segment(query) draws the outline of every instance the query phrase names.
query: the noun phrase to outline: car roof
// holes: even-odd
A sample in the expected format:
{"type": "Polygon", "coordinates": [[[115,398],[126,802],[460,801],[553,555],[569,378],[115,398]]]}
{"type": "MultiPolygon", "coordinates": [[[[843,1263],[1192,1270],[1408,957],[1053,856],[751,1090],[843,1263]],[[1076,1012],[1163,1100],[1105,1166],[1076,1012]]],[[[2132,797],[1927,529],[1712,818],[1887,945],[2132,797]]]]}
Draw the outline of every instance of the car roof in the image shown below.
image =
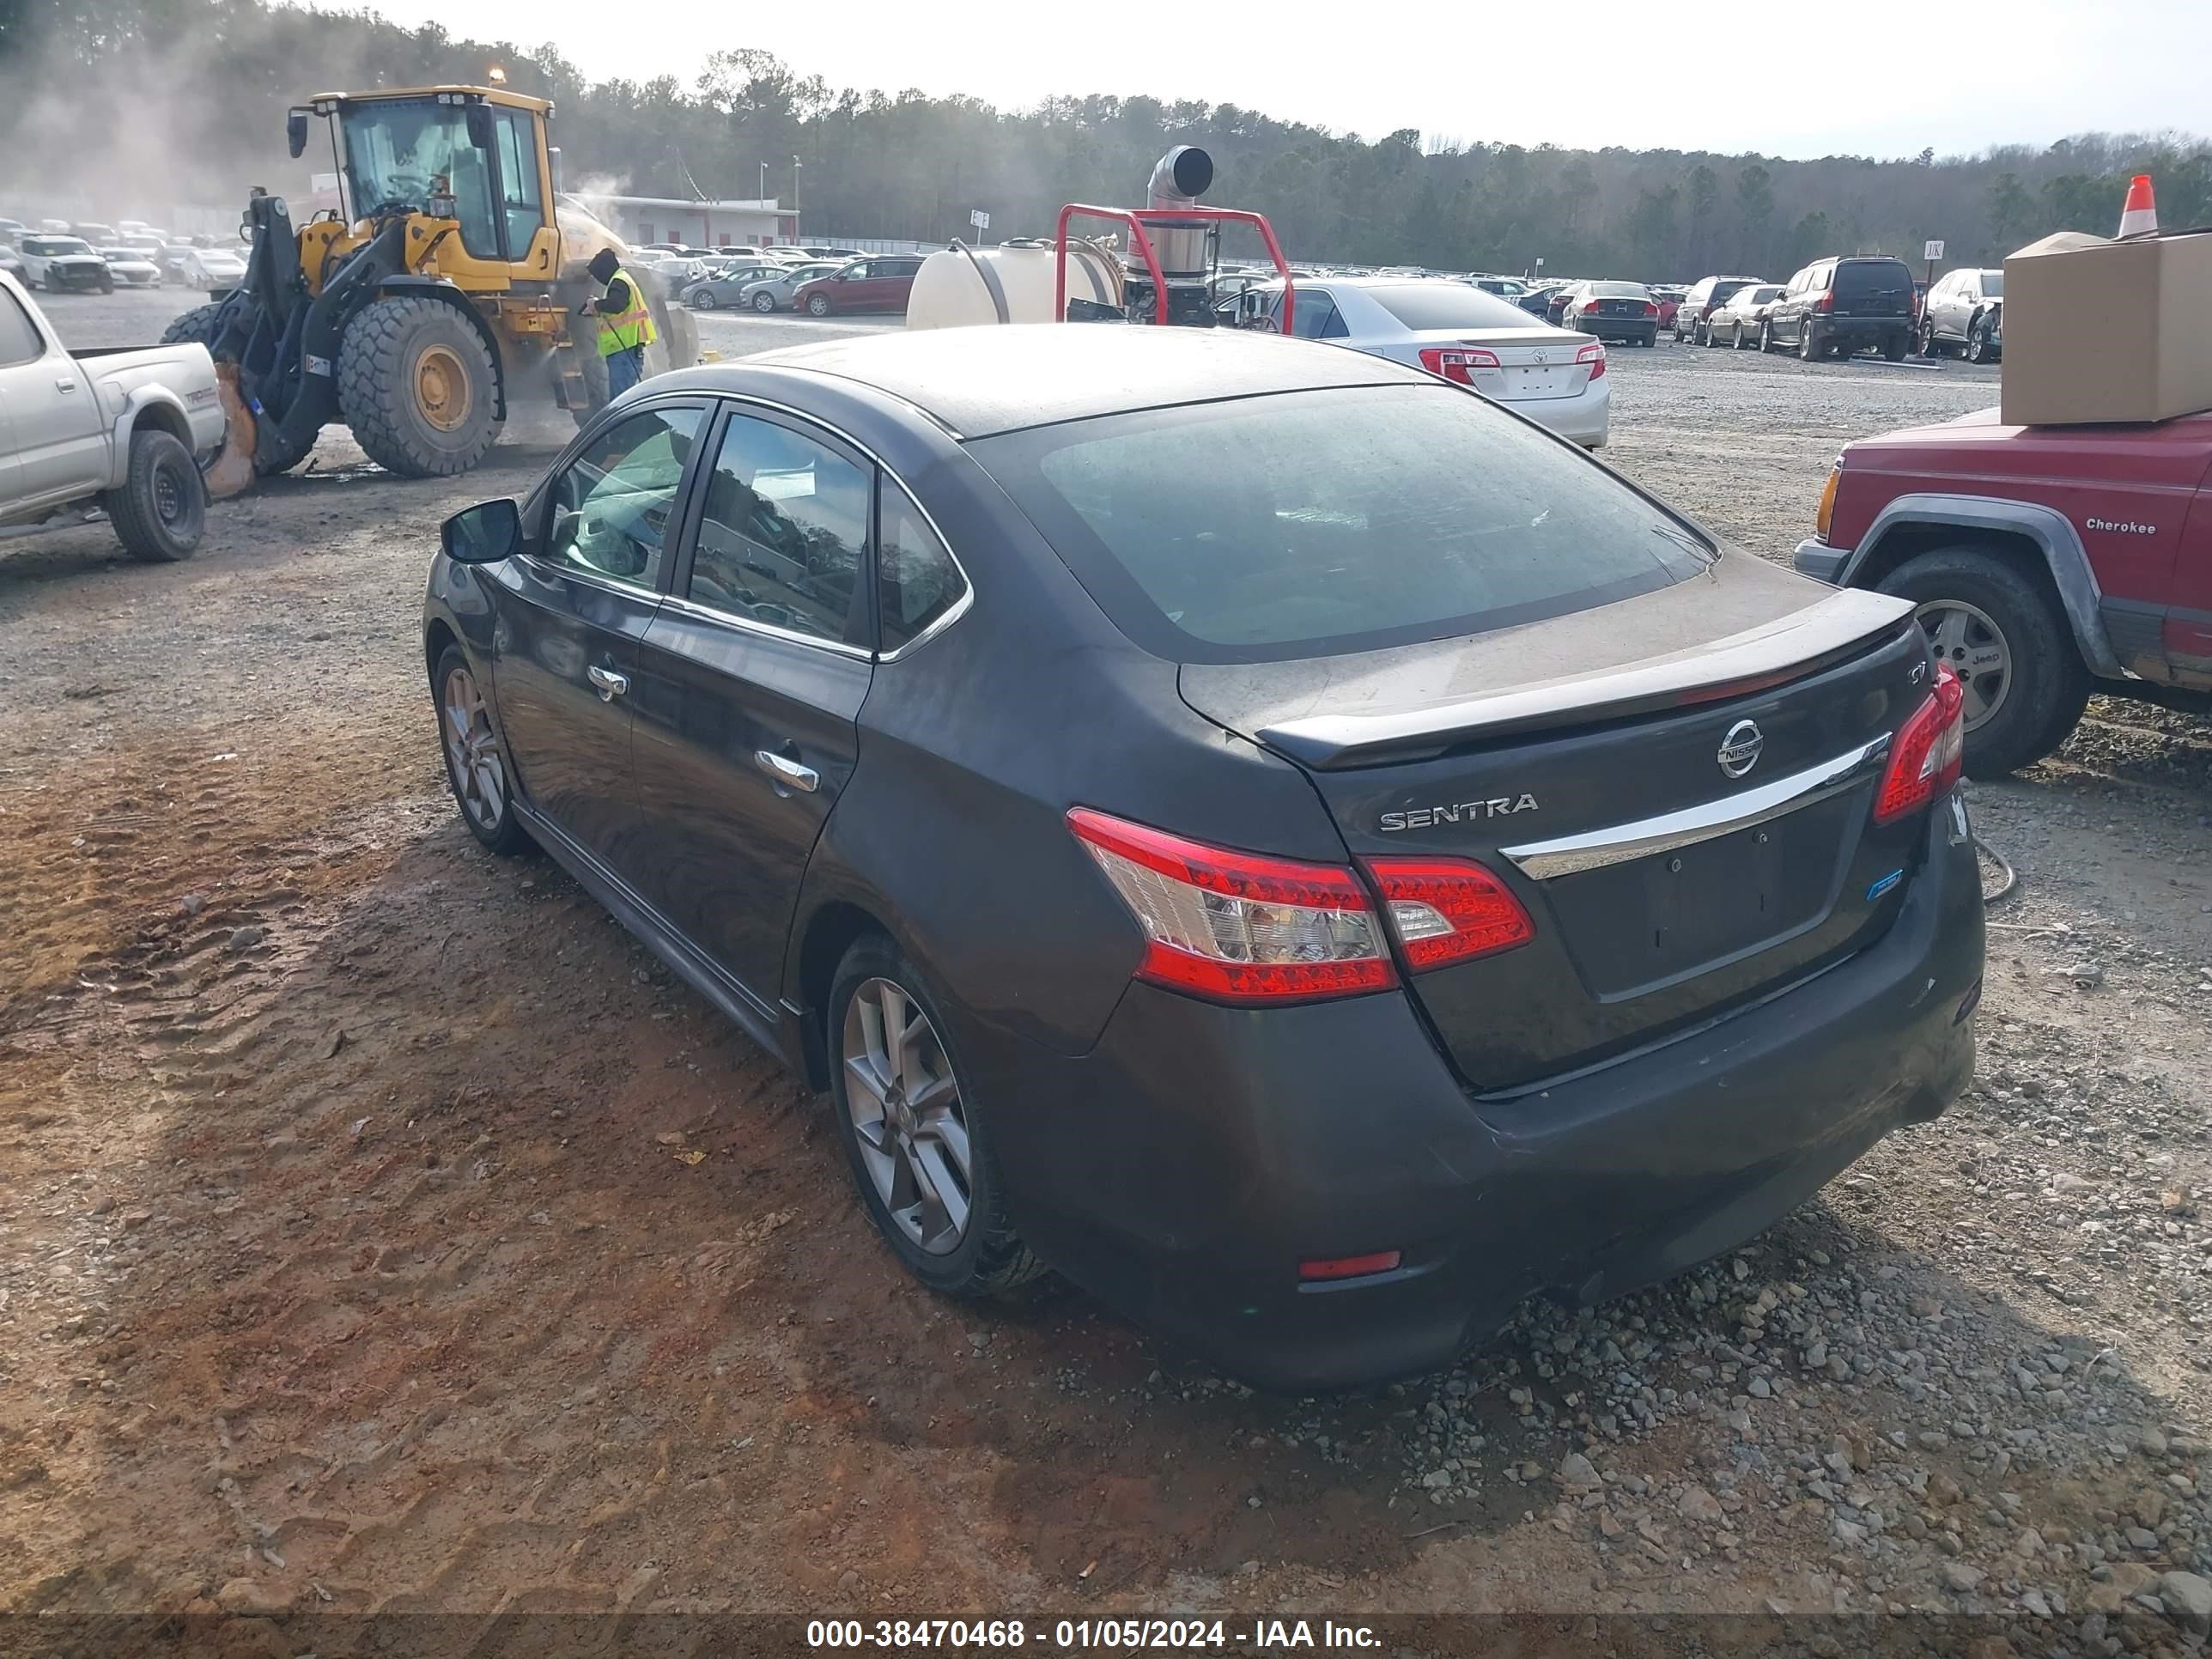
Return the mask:
{"type": "Polygon", "coordinates": [[[1425,374],[1376,357],[1323,344],[1245,331],[1144,325],[1050,323],[889,331],[769,351],[747,357],[741,365],[705,367],[659,377],[653,384],[665,389],[739,390],[745,368],[779,368],[839,377],[870,386],[920,409],[957,437],[971,437],[1142,409],[1324,387],[1431,382],[1425,374]]]}

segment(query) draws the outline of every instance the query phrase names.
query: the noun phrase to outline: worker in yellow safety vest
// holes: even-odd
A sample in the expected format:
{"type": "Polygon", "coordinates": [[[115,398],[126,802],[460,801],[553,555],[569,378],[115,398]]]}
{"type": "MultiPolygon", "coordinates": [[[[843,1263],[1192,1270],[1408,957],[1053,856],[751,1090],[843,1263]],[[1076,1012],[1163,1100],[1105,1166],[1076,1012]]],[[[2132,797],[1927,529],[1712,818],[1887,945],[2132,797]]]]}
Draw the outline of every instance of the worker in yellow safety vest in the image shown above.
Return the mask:
{"type": "Polygon", "coordinates": [[[658,337],[642,289],[611,249],[603,249],[593,257],[587,267],[591,276],[605,289],[602,297],[582,308],[599,318],[598,349],[607,368],[609,399],[618,397],[642,380],[644,349],[658,337]]]}

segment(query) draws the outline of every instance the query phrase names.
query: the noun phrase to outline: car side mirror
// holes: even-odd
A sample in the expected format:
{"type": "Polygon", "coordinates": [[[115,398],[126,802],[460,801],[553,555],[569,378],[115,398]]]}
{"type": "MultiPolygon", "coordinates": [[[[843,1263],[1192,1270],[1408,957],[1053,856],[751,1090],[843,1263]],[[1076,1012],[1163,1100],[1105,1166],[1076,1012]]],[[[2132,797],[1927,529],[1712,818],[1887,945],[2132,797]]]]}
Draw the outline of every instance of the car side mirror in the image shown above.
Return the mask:
{"type": "Polygon", "coordinates": [[[492,112],[489,106],[480,104],[468,104],[464,106],[466,133],[470,143],[476,149],[488,150],[493,147],[494,137],[492,112]]]}
{"type": "Polygon", "coordinates": [[[293,107],[288,111],[286,118],[286,133],[289,155],[295,160],[302,155],[307,142],[310,111],[303,107],[293,107]]]}
{"type": "Polygon", "coordinates": [[[519,503],[510,498],[501,498],[474,505],[445,520],[441,531],[442,547],[447,557],[459,563],[474,565],[495,563],[514,556],[520,550],[522,538],[519,503]]]}

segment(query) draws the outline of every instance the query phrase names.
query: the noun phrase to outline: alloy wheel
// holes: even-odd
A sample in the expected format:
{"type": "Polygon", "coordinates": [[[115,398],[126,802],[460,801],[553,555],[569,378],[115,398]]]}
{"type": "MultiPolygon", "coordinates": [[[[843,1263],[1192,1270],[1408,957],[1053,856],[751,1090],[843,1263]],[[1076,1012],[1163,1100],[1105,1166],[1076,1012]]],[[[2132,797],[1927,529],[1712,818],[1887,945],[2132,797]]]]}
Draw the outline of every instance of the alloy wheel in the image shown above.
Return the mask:
{"type": "Polygon", "coordinates": [[[2011,653],[2004,635],[1990,615],[1976,605],[1954,599],[1923,602],[1916,611],[1916,617],[1927,635],[1937,660],[1951,668],[1965,690],[1965,727],[1970,733],[1996,714],[2011,690],[2011,653]]]}
{"type": "Polygon", "coordinates": [[[441,728],[454,783],[463,811],[479,829],[489,833],[497,830],[504,818],[506,805],[504,765],[482,695],[468,669],[458,666],[447,674],[441,696],[441,728]]]}
{"type": "Polygon", "coordinates": [[[968,1126],[960,1090],[941,1040],[920,1005],[893,981],[873,977],[859,985],[847,1007],[842,1043],[847,1107],[867,1171],[887,1213],[909,1240],[930,1255],[947,1255],[958,1248],[968,1229],[973,1191],[968,1126]]]}

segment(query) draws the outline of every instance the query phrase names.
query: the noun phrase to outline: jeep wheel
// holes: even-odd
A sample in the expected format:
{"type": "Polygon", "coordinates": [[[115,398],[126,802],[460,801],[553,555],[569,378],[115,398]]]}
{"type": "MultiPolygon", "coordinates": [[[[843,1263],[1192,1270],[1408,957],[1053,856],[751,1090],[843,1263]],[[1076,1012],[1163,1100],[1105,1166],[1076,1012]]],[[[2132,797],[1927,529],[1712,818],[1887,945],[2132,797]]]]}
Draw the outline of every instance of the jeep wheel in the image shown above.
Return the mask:
{"type": "Polygon", "coordinates": [[[2041,583],[1991,550],[1970,545],[1933,550],[1908,560],[1878,583],[1881,591],[1911,600],[1936,658],[1958,675],[1966,694],[1965,770],[1978,779],[2003,776],[2046,756],[2063,743],[2086,704],[2092,679],[2054,598],[2041,583]]]}

